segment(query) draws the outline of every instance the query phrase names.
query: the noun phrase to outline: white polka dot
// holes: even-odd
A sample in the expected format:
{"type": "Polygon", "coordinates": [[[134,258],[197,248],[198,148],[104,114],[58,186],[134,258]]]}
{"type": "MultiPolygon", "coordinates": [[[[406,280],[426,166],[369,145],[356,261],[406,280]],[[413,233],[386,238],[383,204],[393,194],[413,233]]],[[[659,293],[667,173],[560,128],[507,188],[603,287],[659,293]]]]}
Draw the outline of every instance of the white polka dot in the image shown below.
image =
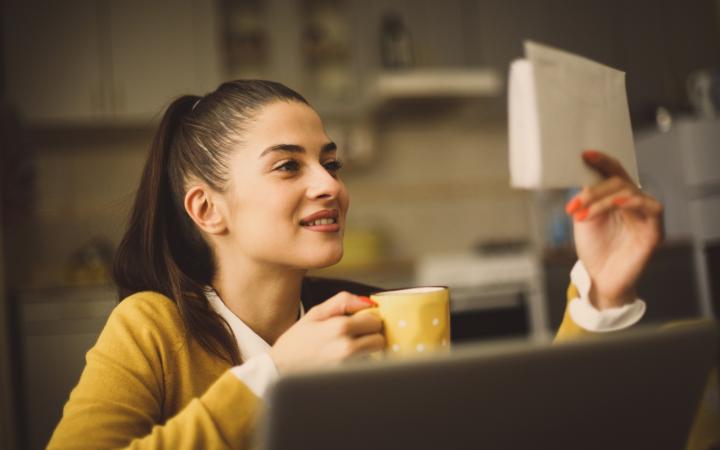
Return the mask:
{"type": "Polygon", "coordinates": [[[433,318],[432,322],[433,326],[438,326],[439,324],[439,319],[437,318],[433,318]]]}
{"type": "Polygon", "coordinates": [[[400,345],[398,344],[393,344],[392,349],[394,352],[398,352],[400,349],[400,345]]]}
{"type": "Polygon", "coordinates": [[[398,325],[398,326],[402,328],[406,327],[407,324],[405,320],[399,320],[398,325]]]}
{"type": "Polygon", "coordinates": [[[424,344],[420,343],[421,344],[417,344],[416,348],[417,352],[422,352],[426,349],[425,348],[424,344]]]}

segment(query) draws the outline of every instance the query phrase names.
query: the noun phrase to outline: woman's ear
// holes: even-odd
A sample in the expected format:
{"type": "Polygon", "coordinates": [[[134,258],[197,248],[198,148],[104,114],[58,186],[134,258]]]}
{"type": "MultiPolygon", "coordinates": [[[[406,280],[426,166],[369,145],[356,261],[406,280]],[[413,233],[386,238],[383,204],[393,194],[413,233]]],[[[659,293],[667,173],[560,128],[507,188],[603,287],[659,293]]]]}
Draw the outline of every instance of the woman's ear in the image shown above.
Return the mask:
{"type": "Polygon", "coordinates": [[[214,192],[204,185],[197,185],[190,188],[186,194],[184,200],[184,206],[186,211],[191,218],[203,232],[210,234],[223,234],[227,229],[226,221],[216,197],[214,192]]]}

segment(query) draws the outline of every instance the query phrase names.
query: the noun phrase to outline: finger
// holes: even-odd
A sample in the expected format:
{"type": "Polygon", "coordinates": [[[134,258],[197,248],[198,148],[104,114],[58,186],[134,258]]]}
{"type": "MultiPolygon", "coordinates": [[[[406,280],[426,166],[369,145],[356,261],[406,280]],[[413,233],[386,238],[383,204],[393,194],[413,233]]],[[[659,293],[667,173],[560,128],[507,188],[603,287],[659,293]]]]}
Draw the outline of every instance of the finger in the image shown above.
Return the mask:
{"type": "Polygon", "coordinates": [[[657,228],[656,243],[662,242],[665,237],[665,229],[663,223],[663,205],[653,197],[648,195],[644,195],[639,198],[620,199],[615,202],[620,210],[628,210],[636,212],[644,216],[644,217],[654,219],[657,223],[657,228]]]}
{"type": "Polygon", "coordinates": [[[374,302],[367,297],[361,297],[344,291],[339,293],[322,303],[310,309],[307,314],[312,320],[325,320],[332,317],[338,316],[342,316],[355,313],[363,309],[375,306],[374,302]]]}
{"type": "Polygon", "coordinates": [[[647,216],[661,217],[663,208],[661,203],[654,198],[646,195],[639,195],[626,198],[620,196],[612,201],[619,209],[632,210],[638,211],[647,216]]]}
{"type": "Polygon", "coordinates": [[[596,201],[630,186],[627,180],[616,176],[612,176],[591,187],[585,187],[568,202],[565,207],[567,213],[572,214],[583,208],[589,207],[596,201]]]}
{"type": "Polygon", "coordinates": [[[614,176],[618,176],[632,182],[632,180],[618,160],[604,153],[594,150],[586,150],[582,152],[582,156],[585,162],[593,169],[606,178],[614,176]]]}
{"type": "Polygon", "coordinates": [[[379,333],[383,331],[383,322],[380,316],[371,310],[364,310],[350,317],[347,324],[347,333],[353,336],[360,336],[368,334],[379,333]]]}
{"type": "Polygon", "coordinates": [[[579,221],[590,220],[594,218],[607,213],[618,208],[618,202],[625,202],[636,197],[641,197],[641,195],[628,188],[625,188],[596,200],[588,206],[580,209],[573,214],[573,218],[579,221]]]}
{"type": "Polygon", "coordinates": [[[369,353],[383,350],[386,346],[386,339],[381,333],[375,333],[373,334],[368,334],[353,340],[350,346],[351,355],[358,356],[369,353]]]}
{"type": "Polygon", "coordinates": [[[634,211],[650,217],[659,217],[662,213],[662,206],[658,201],[651,197],[630,189],[621,191],[596,202],[592,206],[580,210],[573,215],[574,219],[579,221],[590,220],[615,209],[633,210],[634,211]]]}

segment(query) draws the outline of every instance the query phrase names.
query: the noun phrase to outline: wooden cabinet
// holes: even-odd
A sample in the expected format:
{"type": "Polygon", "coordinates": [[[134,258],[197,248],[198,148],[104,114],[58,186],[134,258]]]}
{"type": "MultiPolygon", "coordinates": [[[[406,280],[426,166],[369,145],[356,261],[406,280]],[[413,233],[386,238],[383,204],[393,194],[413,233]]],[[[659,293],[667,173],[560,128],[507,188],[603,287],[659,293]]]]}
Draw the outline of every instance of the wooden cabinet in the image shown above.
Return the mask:
{"type": "Polygon", "coordinates": [[[30,122],[39,124],[115,122],[143,123],[159,116],[162,109],[174,96],[186,93],[201,94],[216,87],[220,79],[214,2],[195,0],[160,0],[151,2],[110,0],[70,0],[61,2],[12,0],[7,3],[4,18],[5,69],[8,96],[30,122]]]}
{"type": "Polygon", "coordinates": [[[29,120],[64,120],[73,121],[104,116],[108,110],[103,89],[100,33],[98,20],[98,3],[94,0],[70,0],[62,2],[46,2],[13,0],[6,3],[3,17],[5,66],[7,96],[29,120]]]}
{"type": "Polygon", "coordinates": [[[671,0],[513,0],[449,0],[445,1],[349,0],[330,2],[323,0],[261,0],[247,1],[159,0],[145,3],[138,0],[6,0],[2,19],[7,93],[29,119],[36,122],[145,121],[155,116],[173,96],[187,92],[201,93],[212,88],[224,77],[254,76],[282,81],[304,93],[320,109],[344,115],[355,114],[376,74],[383,71],[380,54],[383,18],[393,11],[400,16],[411,37],[415,68],[490,68],[505,74],[512,59],[522,56],[522,40],[531,39],[572,51],[626,71],[629,101],[634,121],[650,117],[655,107],[686,108],[685,80],[691,71],[720,65],[720,33],[718,29],[716,1],[679,2],[671,0]],[[228,67],[220,67],[220,44],[224,41],[228,67]]]}
{"type": "Polygon", "coordinates": [[[216,88],[219,81],[217,51],[216,44],[217,39],[212,8],[207,8],[212,2],[187,0],[155,0],[151,2],[136,0],[109,1],[109,41],[112,47],[111,67],[112,85],[111,97],[115,114],[120,119],[142,119],[154,116],[174,97],[181,94],[203,94],[216,88]]]}

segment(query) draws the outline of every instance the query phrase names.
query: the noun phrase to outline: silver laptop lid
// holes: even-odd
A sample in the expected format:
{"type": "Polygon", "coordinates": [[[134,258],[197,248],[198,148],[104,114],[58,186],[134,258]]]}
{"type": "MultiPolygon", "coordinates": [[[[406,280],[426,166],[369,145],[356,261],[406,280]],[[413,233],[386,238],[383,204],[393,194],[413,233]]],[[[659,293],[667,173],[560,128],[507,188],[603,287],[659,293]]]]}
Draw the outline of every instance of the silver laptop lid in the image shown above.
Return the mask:
{"type": "Polygon", "coordinates": [[[260,421],[258,447],[268,450],[375,450],[379,449],[446,450],[474,448],[515,450],[532,448],[573,449],[683,449],[708,373],[718,354],[718,329],[714,323],[702,322],[663,329],[641,329],[556,345],[520,343],[460,347],[447,356],[409,362],[370,363],[282,378],[268,393],[266,414],[260,421]]]}

